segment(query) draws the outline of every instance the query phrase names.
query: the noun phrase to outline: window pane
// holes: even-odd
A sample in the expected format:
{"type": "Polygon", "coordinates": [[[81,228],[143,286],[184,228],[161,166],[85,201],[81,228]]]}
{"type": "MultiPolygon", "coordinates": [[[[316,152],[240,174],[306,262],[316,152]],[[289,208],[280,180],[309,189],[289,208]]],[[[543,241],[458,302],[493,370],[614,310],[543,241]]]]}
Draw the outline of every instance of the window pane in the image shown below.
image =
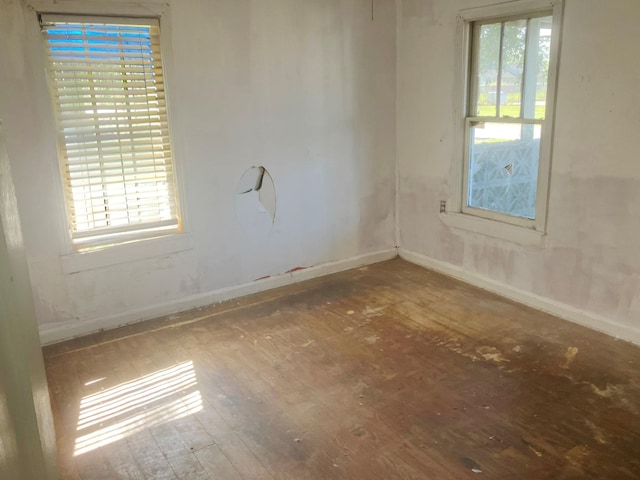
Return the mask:
{"type": "Polygon", "coordinates": [[[498,78],[501,23],[478,26],[477,36],[479,43],[477,55],[476,76],[475,82],[477,91],[475,96],[476,100],[475,111],[470,114],[476,116],[496,116],[497,93],[496,93],[498,78]]]}
{"type": "Polygon", "coordinates": [[[518,217],[534,219],[536,200],[538,167],[540,148],[541,125],[493,123],[484,123],[471,127],[468,187],[468,206],[502,213],[518,217]]]}
{"type": "Polygon", "coordinates": [[[525,91],[525,114],[525,118],[532,118],[541,119],[545,118],[546,108],[546,102],[547,82],[549,67],[550,48],[552,27],[552,16],[533,19],[530,22],[530,43],[532,52],[528,53],[532,60],[527,62],[527,70],[525,82],[528,84],[525,91]]]}
{"type": "Polygon", "coordinates": [[[505,23],[504,27],[502,51],[501,85],[500,106],[500,117],[506,117],[519,118],[521,115],[521,95],[524,67],[527,21],[524,19],[505,23]]]}

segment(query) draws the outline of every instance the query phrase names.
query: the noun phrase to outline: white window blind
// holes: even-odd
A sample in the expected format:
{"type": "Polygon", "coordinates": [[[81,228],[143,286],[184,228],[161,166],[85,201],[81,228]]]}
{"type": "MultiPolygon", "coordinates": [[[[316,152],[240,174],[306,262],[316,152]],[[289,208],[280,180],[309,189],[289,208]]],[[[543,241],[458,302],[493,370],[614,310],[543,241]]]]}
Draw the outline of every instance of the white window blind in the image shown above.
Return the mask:
{"type": "Polygon", "coordinates": [[[48,55],[48,68],[56,112],[60,147],[63,160],[64,184],[73,243],[82,246],[156,235],[161,231],[179,229],[179,222],[165,98],[163,71],[160,56],[159,26],[157,20],[41,15],[41,22],[48,55]]]}

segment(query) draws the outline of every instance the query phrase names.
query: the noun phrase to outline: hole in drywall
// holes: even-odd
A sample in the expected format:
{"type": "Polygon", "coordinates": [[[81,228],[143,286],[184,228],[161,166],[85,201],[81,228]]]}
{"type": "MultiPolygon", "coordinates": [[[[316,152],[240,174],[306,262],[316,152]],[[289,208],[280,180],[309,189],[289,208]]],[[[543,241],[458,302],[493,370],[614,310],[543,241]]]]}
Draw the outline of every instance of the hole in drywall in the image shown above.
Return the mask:
{"type": "Polygon", "coordinates": [[[236,210],[238,218],[245,227],[252,230],[258,230],[267,229],[271,227],[275,221],[276,211],[276,195],[274,182],[271,176],[264,166],[253,166],[244,172],[239,181],[236,191],[236,210]]]}

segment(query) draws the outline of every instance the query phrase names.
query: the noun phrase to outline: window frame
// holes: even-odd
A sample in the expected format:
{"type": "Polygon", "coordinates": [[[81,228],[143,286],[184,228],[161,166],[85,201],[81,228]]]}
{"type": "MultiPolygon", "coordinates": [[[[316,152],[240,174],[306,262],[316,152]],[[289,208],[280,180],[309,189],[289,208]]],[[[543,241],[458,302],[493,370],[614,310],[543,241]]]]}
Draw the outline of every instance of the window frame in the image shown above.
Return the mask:
{"type": "MultiPolygon", "coordinates": [[[[69,189],[65,184],[65,176],[66,161],[64,152],[65,144],[58,131],[57,119],[53,119],[55,124],[58,138],[57,155],[60,172],[61,210],[66,218],[68,247],[63,256],[70,257],[81,255],[86,259],[88,254],[93,256],[106,249],[111,250],[116,247],[132,250],[132,244],[143,240],[157,242],[166,239],[171,246],[168,250],[177,250],[174,245],[179,238],[180,247],[177,251],[184,250],[190,243],[189,235],[185,233],[185,216],[181,206],[183,202],[183,191],[177,149],[175,144],[168,95],[167,54],[167,40],[164,33],[162,17],[166,12],[166,5],[161,9],[159,4],[144,2],[144,5],[136,5],[122,4],[116,13],[110,8],[99,9],[99,5],[85,12],[76,5],[70,5],[66,8],[47,8],[51,3],[47,1],[40,3],[41,8],[37,10],[38,23],[41,18],[66,20],[70,22],[89,23],[102,21],[108,24],[134,24],[157,26],[159,37],[159,60],[163,68],[162,80],[164,84],[166,117],[166,123],[172,173],[171,184],[175,214],[175,218],[170,221],[134,224],[129,227],[117,227],[110,229],[95,229],[96,235],[91,234],[92,230],[84,232],[73,232],[70,205],[71,201],[69,189]]],[[[58,110],[52,80],[47,73],[52,109],[52,114],[58,110]]],[[[42,43],[46,57],[48,48],[44,39],[42,43]]],[[[45,71],[49,68],[45,58],[45,71]]]]}
{"type": "Polygon", "coordinates": [[[455,87],[454,141],[456,145],[451,173],[452,187],[443,220],[453,226],[521,243],[539,244],[546,231],[555,113],[558,71],[560,55],[561,31],[564,0],[517,0],[512,2],[466,9],[458,12],[457,23],[458,72],[455,87]],[[528,15],[539,16],[545,13],[552,16],[552,25],[545,119],[541,121],[516,118],[472,117],[468,115],[473,98],[474,76],[471,62],[479,43],[472,41],[474,23],[483,24],[518,19],[528,15]],[[468,184],[471,123],[475,121],[491,122],[492,118],[502,123],[532,123],[541,125],[540,153],[538,172],[535,214],[534,219],[513,216],[495,211],[468,206],[468,184]],[[525,229],[531,232],[530,241],[526,240],[527,234],[520,231],[525,229]]]}

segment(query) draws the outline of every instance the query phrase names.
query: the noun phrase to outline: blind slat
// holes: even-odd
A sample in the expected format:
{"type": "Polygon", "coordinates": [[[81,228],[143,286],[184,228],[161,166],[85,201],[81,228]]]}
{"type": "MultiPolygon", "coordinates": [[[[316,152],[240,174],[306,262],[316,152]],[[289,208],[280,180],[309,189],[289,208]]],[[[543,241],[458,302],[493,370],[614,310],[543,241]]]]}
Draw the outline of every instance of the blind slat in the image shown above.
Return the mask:
{"type": "MultiPolygon", "coordinates": [[[[100,214],[105,214],[105,207],[109,208],[107,214],[116,214],[125,213],[128,211],[142,213],[147,212],[151,212],[155,210],[166,210],[170,206],[158,204],[157,201],[138,199],[131,197],[128,199],[124,195],[120,198],[111,198],[107,204],[104,197],[82,198],[83,203],[85,204],[85,209],[79,212],[84,216],[100,214]],[[95,201],[92,207],[91,200],[95,201]]],[[[82,197],[82,195],[77,196],[82,197]]]]}
{"type": "MultiPolygon", "coordinates": [[[[104,122],[111,119],[113,120],[121,118],[121,119],[132,118],[138,119],[148,117],[156,118],[157,117],[162,117],[166,120],[166,111],[165,106],[161,108],[149,108],[147,112],[141,111],[132,112],[125,116],[126,110],[110,113],[106,113],[99,115],[87,114],[86,110],[82,111],[59,112],[58,118],[64,122],[67,122],[79,120],[86,120],[91,117],[98,117],[97,120],[102,120],[104,122]]],[[[73,125],[73,123],[69,123],[69,127],[73,125]]]]}
{"type": "Polygon", "coordinates": [[[50,71],[55,76],[67,76],[75,72],[79,72],[78,78],[85,78],[90,79],[97,76],[109,74],[113,75],[121,73],[134,74],[142,74],[149,73],[153,68],[154,74],[162,73],[162,68],[155,66],[151,63],[144,65],[130,65],[120,62],[113,62],[112,64],[100,62],[75,62],[62,59],[53,61],[50,60],[50,71]],[[92,75],[87,74],[87,67],[91,67],[91,71],[92,75]]]}
{"type": "Polygon", "coordinates": [[[124,116],[105,118],[97,118],[94,122],[90,122],[88,118],[80,119],[73,118],[67,119],[61,127],[64,129],[59,133],[66,135],[80,135],[95,129],[110,128],[116,128],[121,129],[125,126],[134,126],[138,127],[147,123],[150,125],[157,125],[158,123],[166,125],[166,115],[156,115],[150,116],[136,115],[134,116],[124,116]]]}
{"type": "Polygon", "coordinates": [[[91,171],[79,170],[70,172],[70,176],[73,180],[75,185],[82,186],[84,182],[104,183],[109,181],[109,179],[115,179],[114,181],[122,183],[131,182],[141,182],[153,179],[156,181],[165,181],[172,176],[172,169],[161,170],[148,168],[135,171],[111,169],[105,172],[102,177],[96,178],[90,175],[91,171]]]}
{"type": "Polygon", "coordinates": [[[68,161],[68,165],[81,164],[107,163],[116,161],[120,163],[142,164],[145,161],[159,161],[163,159],[171,159],[171,154],[166,150],[169,145],[168,141],[164,142],[158,139],[154,139],[154,143],[143,144],[145,143],[134,144],[130,142],[117,142],[101,143],[97,144],[93,143],[85,148],[82,144],[72,144],[73,149],[69,148],[66,153],[65,157],[68,161]]]}
{"type": "Polygon", "coordinates": [[[110,132],[93,131],[78,131],[74,129],[73,133],[69,132],[62,135],[67,146],[67,152],[86,150],[103,147],[113,147],[119,144],[123,150],[129,146],[154,145],[165,145],[168,149],[169,143],[167,135],[169,132],[161,127],[134,130],[129,133],[113,132],[113,128],[110,132]]]}
{"type": "MultiPolygon", "coordinates": [[[[75,93],[79,94],[90,90],[100,91],[111,88],[120,91],[123,89],[122,77],[118,77],[110,76],[103,79],[97,75],[70,76],[59,75],[61,76],[52,78],[56,86],[56,93],[63,94],[75,93]]],[[[126,75],[126,88],[140,88],[147,89],[153,87],[157,90],[163,90],[163,83],[161,79],[142,76],[138,76],[126,75]]]]}
{"type": "Polygon", "coordinates": [[[81,103],[91,105],[95,99],[101,99],[105,102],[108,98],[113,102],[121,102],[127,99],[137,100],[147,97],[154,99],[164,99],[164,91],[156,89],[155,87],[133,87],[129,86],[126,90],[121,89],[105,88],[88,88],[84,91],[77,91],[70,93],[63,91],[60,94],[56,95],[58,103],[62,106],[69,104],[72,105],[81,103]]]}
{"type": "Polygon", "coordinates": [[[120,174],[113,172],[110,174],[106,174],[99,178],[91,177],[83,175],[72,176],[73,184],[68,184],[70,188],[79,187],[85,187],[93,185],[115,185],[122,184],[125,189],[126,184],[137,185],[166,182],[170,177],[169,172],[142,172],[134,173],[132,172],[120,174]]]}
{"type": "Polygon", "coordinates": [[[117,127],[105,128],[107,127],[100,128],[97,132],[88,130],[80,132],[69,133],[65,134],[65,138],[70,150],[72,150],[75,143],[81,143],[88,148],[90,143],[99,142],[107,142],[117,140],[132,140],[139,143],[140,140],[148,138],[153,141],[149,143],[156,143],[162,140],[160,137],[168,135],[168,130],[163,128],[161,124],[157,124],[157,126],[130,126],[126,134],[119,131],[117,127]]]}
{"type": "Polygon", "coordinates": [[[73,123],[68,122],[61,133],[66,137],[80,137],[93,134],[97,131],[108,133],[112,133],[116,131],[120,131],[124,125],[133,132],[143,129],[154,131],[160,130],[167,131],[162,116],[156,116],[150,121],[149,116],[137,118],[131,117],[125,117],[113,119],[98,119],[94,122],[88,121],[77,121],[73,123]]]}
{"type": "MultiPolygon", "coordinates": [[[[148,215],[160,210],[168,210],[163,207],[155,206],[152,208],[137,208],[129,206],[124,206],[119,209],[112,208],[107,216],[115,219],[120,218],[125,219],[128,217],[137,217],[138,219],[142,217],[152,217],[148,220],[153,222],[153,215],[148,215]]],[[[99,217],[104,214],[104,211],[99,211],[98,210],[91,212],[83,212],[78,215],[78,223],[85,223],[93,217],[99,217]]]]}
{"type": "Polygon", "coordinates": [[[153,175],[159,179],[168,179],[174,174],[171,168],[162,169],[155,166],[143,167],[133,171],[130,166],[123,169],[114,168],[101,170],[99,169],[85,170],[78,169],[69,171],[69,176],[74,181],[74,185],[79,185],[88,179],[98,182],[105,182],[112,178],[119,177],[121,182],[133,181],[139,177],[147,175],[153,175]],[[103,176],[96,176],[97,172],[103,176]]]}

